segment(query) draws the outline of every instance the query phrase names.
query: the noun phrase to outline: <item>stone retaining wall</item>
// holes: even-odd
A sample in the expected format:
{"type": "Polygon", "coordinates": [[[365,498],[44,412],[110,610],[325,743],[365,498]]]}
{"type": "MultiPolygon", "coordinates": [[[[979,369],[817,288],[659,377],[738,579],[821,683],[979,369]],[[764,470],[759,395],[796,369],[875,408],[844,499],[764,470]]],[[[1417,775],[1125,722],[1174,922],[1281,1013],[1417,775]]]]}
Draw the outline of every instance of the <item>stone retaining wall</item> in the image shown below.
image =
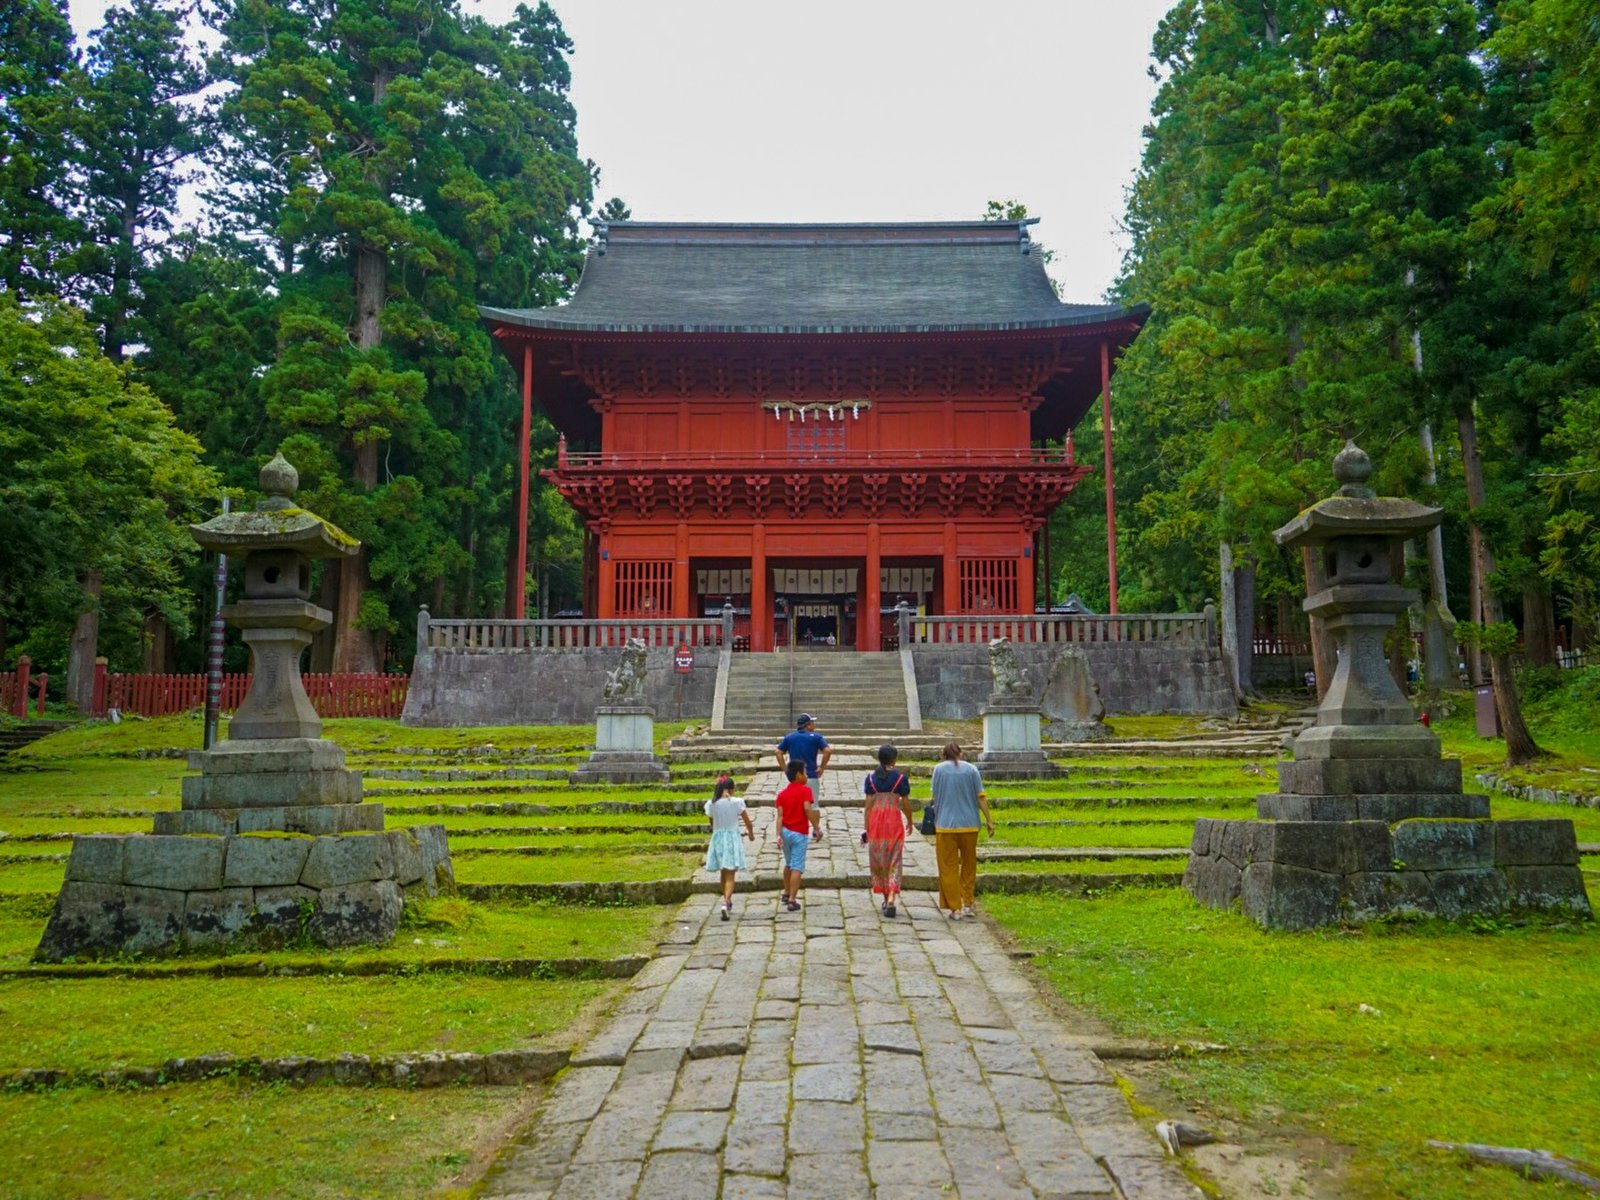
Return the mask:
{"type": "Polygon", "coordinates": [[[1478,784],[1501,794],[1533,802],[1600,809],[1600,795],[1509,783],[1494,773],[1483,773],[1474,776],[1478,784]]]}
{"type": "MultiPolygon", "coordinates": [[[[1125,642],[1072,645],[1085,656],[1108,714],[1195,714],[1235,716],[1238,711],[1219,649],[1197,642],[1125,642]]],[[[923,718],[973,720],[985,706],[993,687],[986,644],[963,645],[917,645],[913,655],[923,718]]],[[[1030,681],[1035,697],[1042,695],[1050,668],[1063,646],[1048,644],[1015,644],[1015,657],[1030,681]]]]}
{"type": "MultiPolygon", "coordinates": [[[[595,719],[607,673],[621,662],[622,647],[486,652],[433,651],[416,657],[402,721],[404,725],[431,727],[490,725],[591,724],[595,719]]],[[[714,646],[693,647],[694,668],[681,675],[673,667],[674,647],[648,647],[644,701],[661,721],[710,719],[720,650],[714,646]]]]}
{"type": "Polygon", "coordinates": [[[1197,819],[1183,886],[1200,903],[1223,910],[1238,905],[1246,915],[1271,928],[1308,929],[1341,922],[1358,923],[1390,916],[1458,918],[1470,915],[1545,912],[1590,915],[1572,822],[1564,820],[1409,819],[1390,825],[1380,820],[1322,821],[1225,820],[1197,819]]]}
{"type": "Polygon", "coordinates": [[[387,942],[398,925],[405,894],[416,890],[432,895],[454,883],[444,827],[427,825],[389,831],[314,836],[290,834],[194,835],[84,835],[75,838],[62,887],[35,956],[40,962],[131,953],[163,954],[201,948],[284,945],[303,940],[328,947],[387,942]]]}
{"type": "Polygon", "coordinates": [[[0,1074],[0,1088],[34,1091],[64,1086],[145,1087],[231,1076],[302,1085],[325,1083],[348,1086],[398,1086],[420,1088],[451,1086],[511,1086],[550,1079],[565,1067],[571,1058],[568,1050],[529,1048],[486,1053],[432,1051],[384,1056],[346,1054],[330,1059],[295,1056],[269,1059],[220,1053],[168,1060],[159,1067],[117,1067],[98,1070],[31,1068],[0,1074]]]}

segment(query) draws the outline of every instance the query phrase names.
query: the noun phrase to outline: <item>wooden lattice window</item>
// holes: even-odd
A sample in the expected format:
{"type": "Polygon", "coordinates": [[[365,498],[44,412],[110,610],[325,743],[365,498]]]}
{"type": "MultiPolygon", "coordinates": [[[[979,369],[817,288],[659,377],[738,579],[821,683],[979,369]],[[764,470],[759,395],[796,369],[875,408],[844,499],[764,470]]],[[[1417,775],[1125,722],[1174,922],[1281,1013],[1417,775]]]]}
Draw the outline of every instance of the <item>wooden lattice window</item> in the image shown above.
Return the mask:
{"type": "Polygon", "coordinates": [[[670,560],[624,560],[615,563],[615,613],[618,617],[661,618],[672,616],[673,580],[674,561],[670,560]]]}
{"type": "Polygon", "coordinates": [[[846,423],[843,417],[833,420],[825,419],[821,413],[813,413],[807,421],[785,422],[785,446],[787,458],[794,459],[836,461],[847,448],[846,423]]]}
{"type": "Polygon", "coordinates": [[[1010,558],[964,558],[959,560],[960,610],[965,614],[998,613],[1017,613],[1017,561],[1010,558]]]}

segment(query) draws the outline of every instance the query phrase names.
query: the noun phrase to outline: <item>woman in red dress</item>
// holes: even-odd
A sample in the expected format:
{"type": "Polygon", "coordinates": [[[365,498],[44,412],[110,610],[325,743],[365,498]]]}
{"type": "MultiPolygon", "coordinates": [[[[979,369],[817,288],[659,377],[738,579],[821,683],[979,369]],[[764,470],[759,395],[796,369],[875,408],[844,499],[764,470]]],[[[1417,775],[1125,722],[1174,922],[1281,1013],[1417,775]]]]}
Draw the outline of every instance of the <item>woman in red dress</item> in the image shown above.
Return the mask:
{"type": "Polygon", "coordinates": [[[905,774],[894,769],[898,751],[892,744],[884,744],[878,750],[879,768],[865,778],[865,837],[868,847],[873,893],[883,895],[882,912],[885,917],[894,918],[902,880],[902,863],[905,838],[914,826],[909,781],[905,774]]]}

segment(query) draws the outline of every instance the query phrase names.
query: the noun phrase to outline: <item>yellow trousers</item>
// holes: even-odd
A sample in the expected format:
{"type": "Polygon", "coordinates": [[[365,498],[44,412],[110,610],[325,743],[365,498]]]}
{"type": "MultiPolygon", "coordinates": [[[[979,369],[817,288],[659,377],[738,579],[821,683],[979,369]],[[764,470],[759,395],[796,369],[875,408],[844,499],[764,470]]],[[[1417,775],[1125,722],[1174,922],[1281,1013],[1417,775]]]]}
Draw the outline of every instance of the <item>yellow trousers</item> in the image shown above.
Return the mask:
{"type": "Polygon", "coordinates": [[[977,868],[978,830],[965,831],[936,831],[936,858],[939,880],[940,907],[955,912],[974,903],[977,868]]]}

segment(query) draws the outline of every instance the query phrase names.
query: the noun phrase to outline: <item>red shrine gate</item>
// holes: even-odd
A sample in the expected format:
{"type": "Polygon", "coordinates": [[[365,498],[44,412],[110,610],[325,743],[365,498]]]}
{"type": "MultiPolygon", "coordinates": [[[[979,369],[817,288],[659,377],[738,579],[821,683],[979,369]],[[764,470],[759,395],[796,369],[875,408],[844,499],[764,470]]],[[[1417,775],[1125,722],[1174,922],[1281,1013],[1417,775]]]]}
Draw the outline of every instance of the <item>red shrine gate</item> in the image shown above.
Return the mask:
{"type": "Polygon", "coordinates": [[[555,309],[482,311],[494,335],[522,373],[523,401],[521,504],[508,616],[525,616],[528,425],[536,398],[562,434],[557,465],[544,473],[586,524],[585,616],[604,619],[717,615],[728,602],[736,608],[736,634],[754,650],[770,649],[790,634],[810,642],[880,649],[898,602],[930,615],[1033,613],[1045,519],[1088,470],[1074,463],[1071,430],[1098,397],[1109,412],[1110,363],[1137,333],[1147,310],[1059,303],[1021,221],[896,225],[682,225],[627,222],[601,227],[572,303],[555,309]]]}

